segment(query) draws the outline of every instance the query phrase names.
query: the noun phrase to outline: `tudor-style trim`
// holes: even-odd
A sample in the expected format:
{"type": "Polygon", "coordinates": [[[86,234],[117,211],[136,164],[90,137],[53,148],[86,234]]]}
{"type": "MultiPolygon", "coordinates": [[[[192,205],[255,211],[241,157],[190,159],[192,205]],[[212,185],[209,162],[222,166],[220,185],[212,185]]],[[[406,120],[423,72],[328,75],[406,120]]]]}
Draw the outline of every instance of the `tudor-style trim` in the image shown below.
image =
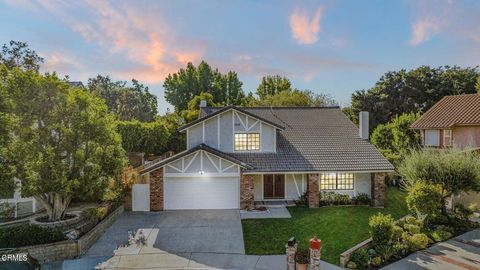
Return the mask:
{"type": "MultiPolygon", "coordinates": [[[[169,158],[160,161],[155,164],[149,166],[140,171],[140,176],[163,167],[168,164],[188,155],[192,154],[196,152],[196,155],[198,155],[198,151],[202,150],[218,157],[225,160],[238,165],[243,168],[248,169],[252,169],[254,168],[250,165],[234,157],[233,157],[226,153],[213,148],[205,144],[201,144],[197,146],[179,153],[169,158]]],[[[190,165],[189,163],[187,167],[190,165]]]]}
{"type": "Polygon", "coordinates": [[[204,117],[195,120],[179,128],[178,131],[182,132],[183,131],[190,127],[194,126],[214,116],[221,114],[230,110],[234,110],[240,112],[249,116],[253,118],[258,119],[265,123],[282,130],[286,129],[285,128],[284,126],[278,124],[258,116],[254,114],[237,107],[233,105],[229,105],[229,106],[224,107],[204,117]]]}

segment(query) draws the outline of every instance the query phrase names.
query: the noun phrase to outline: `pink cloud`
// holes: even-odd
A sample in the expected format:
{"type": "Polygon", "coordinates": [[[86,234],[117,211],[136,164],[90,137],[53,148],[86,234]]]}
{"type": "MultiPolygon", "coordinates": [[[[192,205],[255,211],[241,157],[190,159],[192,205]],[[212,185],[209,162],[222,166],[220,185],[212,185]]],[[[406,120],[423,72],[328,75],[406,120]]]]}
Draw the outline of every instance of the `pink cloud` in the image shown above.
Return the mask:
{"type": "Polygon", "coordinates": [[[300,44],[312,44],[318,41],[318,35],[321,29],[320,25],[320,21],[323,13],[323,8],[319,7],[316,11],[312,18],[310,20],[308,13],[305,9],[299,8],[295,8],[290,17],[290,26],[293,38],[300,44]]]}
{"type": "MultiPolygon", "coordinates": [[[[167,75],[177,70],[188,62],[196,62],[203,57],[205,48],[204,44],[197,44],[193,42],[185,44],[176,40],[176,34],[173,28],[160,19],[157,13],[139,9],[133,2],[114,5],[107,1],[87,0],[83,2],[64,2],[57,0],[42,0],[37,2],[35,7],[60,19],[73,31],[77,33],[87,42],[96,44],[114,57],[124,58],[128,63],[128,68],[113,69],[114,75],[131,78],[132,77],[150,83],[161,83],[167,75]],[[82,10],[82,13],[75,11],[82,10]]],[[[18,8],[27,8],[26,6],[17,4],[18,8]]]]}
{"type": "Polygon", "coordinates": [[[409,41],[409,44],[415,46],[427,41],[434,35],[440,32],[441,28],[440,24],[437,20],[433,19],[421,19],[417,21],[412,25],[412,30],[411,37],[409,41]]]}

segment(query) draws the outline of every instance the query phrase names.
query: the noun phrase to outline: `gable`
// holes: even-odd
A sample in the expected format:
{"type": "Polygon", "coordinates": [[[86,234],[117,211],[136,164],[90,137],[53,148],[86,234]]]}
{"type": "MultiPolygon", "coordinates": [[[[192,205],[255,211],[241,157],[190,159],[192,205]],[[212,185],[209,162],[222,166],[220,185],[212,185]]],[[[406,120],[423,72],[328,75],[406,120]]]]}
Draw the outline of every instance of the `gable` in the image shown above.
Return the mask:
{"type": "Polygon", "coordinates": [[[180,158],[164,165],[165,171],[165,175],[171,177],[199,176],[197,177],[207,176],[211,177],[216,175],[221,176],[238,176],[240,172],[240,166],[234,163],[208,152],[200,150],[180,158]]]}

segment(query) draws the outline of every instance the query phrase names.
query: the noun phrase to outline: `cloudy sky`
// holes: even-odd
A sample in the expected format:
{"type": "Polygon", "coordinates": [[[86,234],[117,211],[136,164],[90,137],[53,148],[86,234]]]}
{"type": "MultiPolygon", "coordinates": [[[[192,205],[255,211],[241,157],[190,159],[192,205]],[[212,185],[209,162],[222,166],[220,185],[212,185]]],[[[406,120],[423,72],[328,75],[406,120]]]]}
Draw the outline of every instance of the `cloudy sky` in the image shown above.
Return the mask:
{"type": "Polygon", "coordinates": [[[239,0],[235,1],[186,0],[168,1],[104,1],[100,0],[72,1],[40,0],[36,1],[0,0],[0,43],[16,40],[25,41],[46,59],[43,71],[56,71],[61,75],[70,75],[71,80],[86,81],[97,74],[108,74],[119,80],[137,79],[147,84],[159,98],[159,111],[164,112],[170,105],[164,101],[162,84],[165,77],[190,61],[196,63],[203,59],[223,71],[233,70],[238,73],[246,91],[254,91],[262,76],[276,74],[290,77],[295,87],[332,95],[343,105],[347,105],[354,90],[370,88],[384,72],[404,68],[409,69],[424,65],[447,65],[476,66],[480,61],[480,1],[381,1],[332,0],[318,1],[239,0]]]}

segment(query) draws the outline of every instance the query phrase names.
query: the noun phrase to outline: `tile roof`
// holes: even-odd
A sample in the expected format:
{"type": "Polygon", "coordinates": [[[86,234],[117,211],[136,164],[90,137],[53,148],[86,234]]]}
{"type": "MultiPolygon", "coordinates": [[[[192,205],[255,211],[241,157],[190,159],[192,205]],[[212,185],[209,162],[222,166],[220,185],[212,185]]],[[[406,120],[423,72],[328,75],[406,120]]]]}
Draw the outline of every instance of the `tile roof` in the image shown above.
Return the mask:
{"type": "MultiPolygon", "coordinates": [[[[251,171],[267,172],[296,171],[300,172],[315,171],[391,171],[395,168],[386,160],[376,148],[367,141],[360,138],[358,134],[358,129],[338,107],[244,107],[240,109],[285,127],[284,131],[277,131],[277,153],[228,153],[232,156],[254,167],[251,171]]],[[[217,108],[206,107],[201,110],[200,117],[204,117],[221,109],[217,108]]]]}
{"type": "Polygon", "coordinates": [[[447,128],[458,125],[480,125],[480,94],[467,94],[463,95],[445,96],[411,125],[411,128],[416,129],[439,128],[447,128]]]}
{"type": "Polygon", "coordinates": [[[190,149],[183,151],[172,156],[168,158],[162,160],[154,164],[143,169],[139,174],[144,174],[155,170],[161,167],[166,164],[195,152],[201,150],[203,150],[217,156],[232,162],[241,166],[248,169],[253,169],[253,167],[238,159],[228,154],[211,147],[205,144],[199,144],[199,145],[190,149]]]}

